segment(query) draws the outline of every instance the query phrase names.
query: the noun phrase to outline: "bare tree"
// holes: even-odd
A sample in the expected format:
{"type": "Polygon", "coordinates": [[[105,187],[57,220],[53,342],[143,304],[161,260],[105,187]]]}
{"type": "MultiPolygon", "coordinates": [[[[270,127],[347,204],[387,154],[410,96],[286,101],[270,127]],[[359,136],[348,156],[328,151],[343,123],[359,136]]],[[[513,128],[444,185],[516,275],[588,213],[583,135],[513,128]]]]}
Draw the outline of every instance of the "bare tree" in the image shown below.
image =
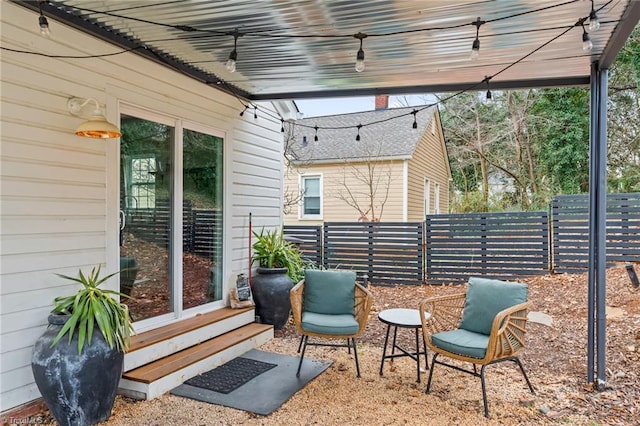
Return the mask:
{"type": "Polygon", "coordinates": [[[339,188],[336,197],[357,211],[359,215],[359,221],[366,221],[377,222],[381,220],[386,202],[388,201],[392,174],[391,163],[380,160],[381,146],[374,149],[364,144],[361,151],[367,154],[361,163],[344,162],[342,177],[335,182],[339,188]]]}

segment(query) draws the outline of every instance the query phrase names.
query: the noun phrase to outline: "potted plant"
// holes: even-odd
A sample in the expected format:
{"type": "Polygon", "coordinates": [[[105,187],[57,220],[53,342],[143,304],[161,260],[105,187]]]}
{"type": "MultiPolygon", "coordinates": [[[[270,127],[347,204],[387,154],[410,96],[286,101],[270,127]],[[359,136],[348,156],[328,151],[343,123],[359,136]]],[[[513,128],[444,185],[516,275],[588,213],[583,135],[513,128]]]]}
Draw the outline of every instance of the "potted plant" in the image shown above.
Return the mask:
{"type": "Polygon", "coordinates": [[[32,361],[32,369],[36,383],[51,413],[60,425],[91,425],[107,419],[111,413],[123,367],[124,354],[128,346],[133,329],[127,306],[113,297],[129,297],[116,291],[102,289],[98,287],[118,272],[100,278],[100,265],[86,276],[80,269],[78,277],[56,274],[62,278],[79,283],[83,286],[73,295],[55,297],[54,308],[48,318],[49,327],[35,343],[32,361]]]}
{"type": "Polygon", "coordinates": [[[256,274],[252,278],[251,285],[257,313],[262,323],[274,325],[274,329],[281,329],[286,323],[290,315],[291,308],[289,292],[295,282],[297,282],[303,277],[305,264],[301,254],[295,245],[285,240],[282,229],[278,230],[267,230],[263,229],[258,233],[254,231],[253,234],[256,240],[253,244],[252,264],[257,264],[256,274]]]}

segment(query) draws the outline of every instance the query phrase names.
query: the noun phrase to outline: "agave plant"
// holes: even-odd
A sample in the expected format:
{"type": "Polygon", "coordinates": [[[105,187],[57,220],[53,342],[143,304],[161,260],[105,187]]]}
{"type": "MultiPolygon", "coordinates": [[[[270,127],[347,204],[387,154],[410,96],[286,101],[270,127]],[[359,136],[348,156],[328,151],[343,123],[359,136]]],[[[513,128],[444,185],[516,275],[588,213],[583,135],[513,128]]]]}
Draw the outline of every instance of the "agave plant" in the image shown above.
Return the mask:
{"type": "Polygon", "coordinates": [[[110,348],[116,347],[118,351],[124,352],[128,348],[133,328],[127,305],[119,302],[113,296],[129,298],[129,296],[113,290],[105,290],[97,287],[119,272],[113,273],[101,278],[100,273],[101,267],[93,268],[90,274],[86,275],[80,269],[78,277],[56,274],[62,278],[82,284],[82,288],[75,294],[70,296],[61,296],[54,299],[55,306],[52,312],[54,314],[64,314],[71,315],[53,341],[51,347],[56,344],[67,334],[70,343],[76,331],[78,336],[78,353],[82,352],[84,345],[91,343],[96,324],[110,348]]]}

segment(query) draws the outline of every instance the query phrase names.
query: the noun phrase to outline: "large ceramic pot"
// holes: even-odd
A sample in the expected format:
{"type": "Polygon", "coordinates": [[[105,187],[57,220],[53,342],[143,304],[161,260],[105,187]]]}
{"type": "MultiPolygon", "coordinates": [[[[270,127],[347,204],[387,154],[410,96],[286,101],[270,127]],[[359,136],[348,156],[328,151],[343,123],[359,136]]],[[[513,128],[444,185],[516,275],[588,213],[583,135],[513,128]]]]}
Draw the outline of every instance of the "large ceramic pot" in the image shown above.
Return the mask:
{"type": "Polygon", "coordinates": [[[32,369],[37,386],[51,413],[61,426],[72,425],[77,426],[92,425],[105,420],[110,417],[123,367],[124,353],[110,348],[97,327],[93,335],[91,344],[85,344],[82,353],[78,354],[78,337],[76,333],[70,342],[67,336],[63,337],[55,346],[51,347],[51,343],[70,316],[66,315],[50,315],[48,319],[50,325],[43,335],[36,341],[32,359],[32,369]]]}
{"type": "Polygon", "coordinates": [[[290,291],[293,286],[293,282],[287,274],[287,268],[267,268],[257,267],[257,273],[252,278],[252,289],[254,301],[256,305],[256,311],[262,323],[273,325],[276,330],[282,329],[287,322],[291,312],[290,291]]]}

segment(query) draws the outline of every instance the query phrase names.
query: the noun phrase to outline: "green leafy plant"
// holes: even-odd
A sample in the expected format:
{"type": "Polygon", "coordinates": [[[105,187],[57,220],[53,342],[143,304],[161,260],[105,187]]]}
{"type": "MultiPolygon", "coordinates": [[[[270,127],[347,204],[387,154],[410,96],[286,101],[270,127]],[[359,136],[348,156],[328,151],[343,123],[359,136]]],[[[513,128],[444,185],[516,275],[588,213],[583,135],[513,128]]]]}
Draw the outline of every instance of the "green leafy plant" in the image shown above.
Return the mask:
{"type": "Polygon", "coordinates": [[[129,296],[113,290],[104,290],[97,287],[119,272],[113,273],[100,278],[100,266],[92,268],[90,275],[85,275],[80,269],[77,277],[55,274],[63,278],[82,284],[82,288],[75,294],[70,296],[61,296],[54,299],[55,306],[52,313],[70,315],[69,319],[64,325],[53,341],[52,346],[56,345],[67,333],[70,343],[74,334],[78,332],[78,353],[82,352],[84,345],[91,343],[96,324],[111,349],[115,346],[118,351],[124,352],[128,348],[133,328],[127,305],[121,303],[111,296],[117,296],[129,298],[129,296]]]}
{"type": "Polygon", "coordinates": [[[283,230],[266,230],[263,228],[260,233],[252,232],[256,239],[252,246],[253,248],[252,263],[257,263],[259,267],[268,268],[288,268],[288,275],[294,282],[298,282],[304,275],[304,271],[306,263],[297,247],[284,239],[283,230]]]}

